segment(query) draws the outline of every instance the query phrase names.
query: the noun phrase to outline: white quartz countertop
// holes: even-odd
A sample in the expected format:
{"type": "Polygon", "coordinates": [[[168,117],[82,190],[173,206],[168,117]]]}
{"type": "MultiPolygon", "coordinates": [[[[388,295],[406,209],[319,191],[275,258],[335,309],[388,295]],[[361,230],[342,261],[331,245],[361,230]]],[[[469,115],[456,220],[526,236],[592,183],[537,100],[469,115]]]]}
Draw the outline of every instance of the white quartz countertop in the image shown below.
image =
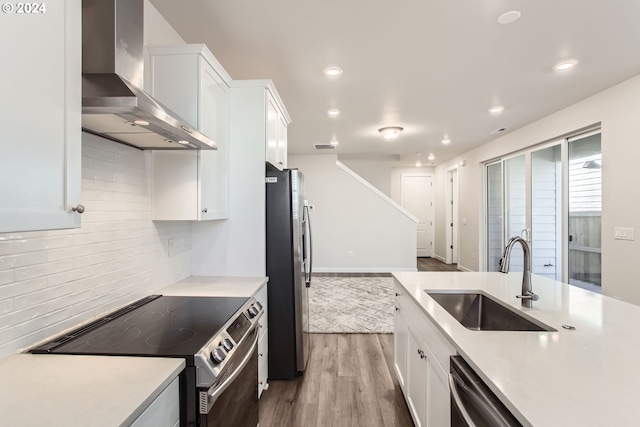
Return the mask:
{"type": "Polygon", "coordinates": [[[209,276],[191,276],[181,281],[162,289],[157,292],[162,295],[185,296],[197,296],[212,297],[223,296],[250,297],[255,295],[268,281],[268,277],[231,277],[209,276]]]}
{"type": "Polygon", "coordinates": [[[65,427],[74,426],[112,427],[130,425],[185,367],[184,359],[104,356],[53,355],[16,354],[0,361],[0,425],[16,427],[30,426],[65,427]]]}
{"type": "Polygon", "coordinates": [[[437,326],[484,381],[524,425],[545,426],[638,426],[640,422],[640,307],[532,274],[532,290],[541,297],[529,308],[523,308],[515,297],[521,290],[522,273],[428,272],[396,272],[394,276],[423,311],[437,326]],[[466,329],[427,294],[424,289],[481,290],[497,298],[554,328],[558,332],[532,332],[474,331],[466,329]],[[574,326],[575,330],[562,329],[562,325],[574,326]]]}

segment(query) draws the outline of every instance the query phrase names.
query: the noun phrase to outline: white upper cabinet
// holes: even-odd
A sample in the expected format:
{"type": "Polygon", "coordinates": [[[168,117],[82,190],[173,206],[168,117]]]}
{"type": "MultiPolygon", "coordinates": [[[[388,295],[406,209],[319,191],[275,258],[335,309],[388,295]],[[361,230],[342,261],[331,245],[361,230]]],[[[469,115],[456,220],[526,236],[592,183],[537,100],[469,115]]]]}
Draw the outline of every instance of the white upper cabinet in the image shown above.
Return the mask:
{"type": "Polygon", "coordinates": [[[290,121],[283,108],[281,108],[273,95],[269,90],[267,100],[267,127],[266,158],[267,161],[281,170],[287,167],[287,126],[290,121]]]}
{"type": "Polygon", "coordinates": [[[81,0],[62,0],[43,3],[6,3],[2,15],[2,32],[4,36],[0,40],[0,51],[3,57],[0,84],[0,114],[2,118],[0,129],[0,144],[2,152],[0,159],[0,232],[73,228],[80,227],[80,221],[81,165],[81,0]]]}
{"type": "Polygon", "coordinates": [[[229,76],[204,44],[166,47],[148,46],[148,74],[145,78],[147,90],[159,101],[172,110],[188,123],[216,142],[218,149],[197,151],[157,151],[153,152],[154,166],[154,220],[200,220],[223,219],[228,217],[229,184],[228,180],[229,148],[228,140],[229,76]]]}

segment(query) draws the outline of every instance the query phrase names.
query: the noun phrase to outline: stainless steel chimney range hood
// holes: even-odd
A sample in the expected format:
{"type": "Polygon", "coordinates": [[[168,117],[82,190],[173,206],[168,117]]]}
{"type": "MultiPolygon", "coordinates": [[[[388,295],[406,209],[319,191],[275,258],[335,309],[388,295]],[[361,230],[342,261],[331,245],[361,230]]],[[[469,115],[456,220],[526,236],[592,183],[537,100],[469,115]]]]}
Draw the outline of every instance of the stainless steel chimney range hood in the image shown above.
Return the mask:
{"type": "Polygon", "coordinates": [[[82,126],[85,131],[141,149],[217,149],[215,142],[195,129],[169,109],[154,99],[143,90],[144,61],[143,40],[143,0],[83,0],[83,29],[82,126]]]}

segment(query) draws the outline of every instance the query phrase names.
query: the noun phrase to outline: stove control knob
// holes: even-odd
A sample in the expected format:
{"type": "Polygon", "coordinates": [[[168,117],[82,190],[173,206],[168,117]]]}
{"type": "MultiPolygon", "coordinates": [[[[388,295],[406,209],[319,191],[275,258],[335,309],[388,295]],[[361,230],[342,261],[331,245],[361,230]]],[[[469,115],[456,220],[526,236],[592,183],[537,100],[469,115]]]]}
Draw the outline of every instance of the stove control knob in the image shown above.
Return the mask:
{"type": "Polygon", "coordinates": [[[234,344],[232,340],[228,338],[226,338],[222,340],[221,345],[227,352],[231,351],[231,350],[234,346],[234,344]]]}
{"type": "Polygon", "coordinates": [[[211,359],[216,363],[221,363],[225,359],[227,355],[227,351],[222,347],[218,347],[212,351],[211,354],[211,359]]]}
{"type": "Polygon", "coordinates": [[[259,309],[253,305],[248,309],[249,316],[252,318],[256,316],[259,312],[259,309]]]}

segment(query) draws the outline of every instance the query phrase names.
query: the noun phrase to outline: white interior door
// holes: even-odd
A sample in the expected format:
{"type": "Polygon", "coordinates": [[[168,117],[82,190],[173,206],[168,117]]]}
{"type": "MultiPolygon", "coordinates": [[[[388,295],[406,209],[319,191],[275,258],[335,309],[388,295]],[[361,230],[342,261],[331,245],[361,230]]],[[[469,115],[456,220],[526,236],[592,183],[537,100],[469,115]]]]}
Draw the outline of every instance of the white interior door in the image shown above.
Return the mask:
{"type": "Polygon", "coordinates": [[[448,182],[446,200],[445,202],[447,206],[446,213],[447,230],[446,237],[446,253],[445,262],[448,264],[456,264],[458,261],[458,207],[458,184],[457,169],[453,169],[447,172],[448,182]]]}
{"type": "Polygon", "coordinates": [[[419,220],[417,227],[417,257],[431,257],[433,254],[433,194],[432,177],[425,174],[402,174],[402,196],[401,198],[402,206],[419,220]]]}

